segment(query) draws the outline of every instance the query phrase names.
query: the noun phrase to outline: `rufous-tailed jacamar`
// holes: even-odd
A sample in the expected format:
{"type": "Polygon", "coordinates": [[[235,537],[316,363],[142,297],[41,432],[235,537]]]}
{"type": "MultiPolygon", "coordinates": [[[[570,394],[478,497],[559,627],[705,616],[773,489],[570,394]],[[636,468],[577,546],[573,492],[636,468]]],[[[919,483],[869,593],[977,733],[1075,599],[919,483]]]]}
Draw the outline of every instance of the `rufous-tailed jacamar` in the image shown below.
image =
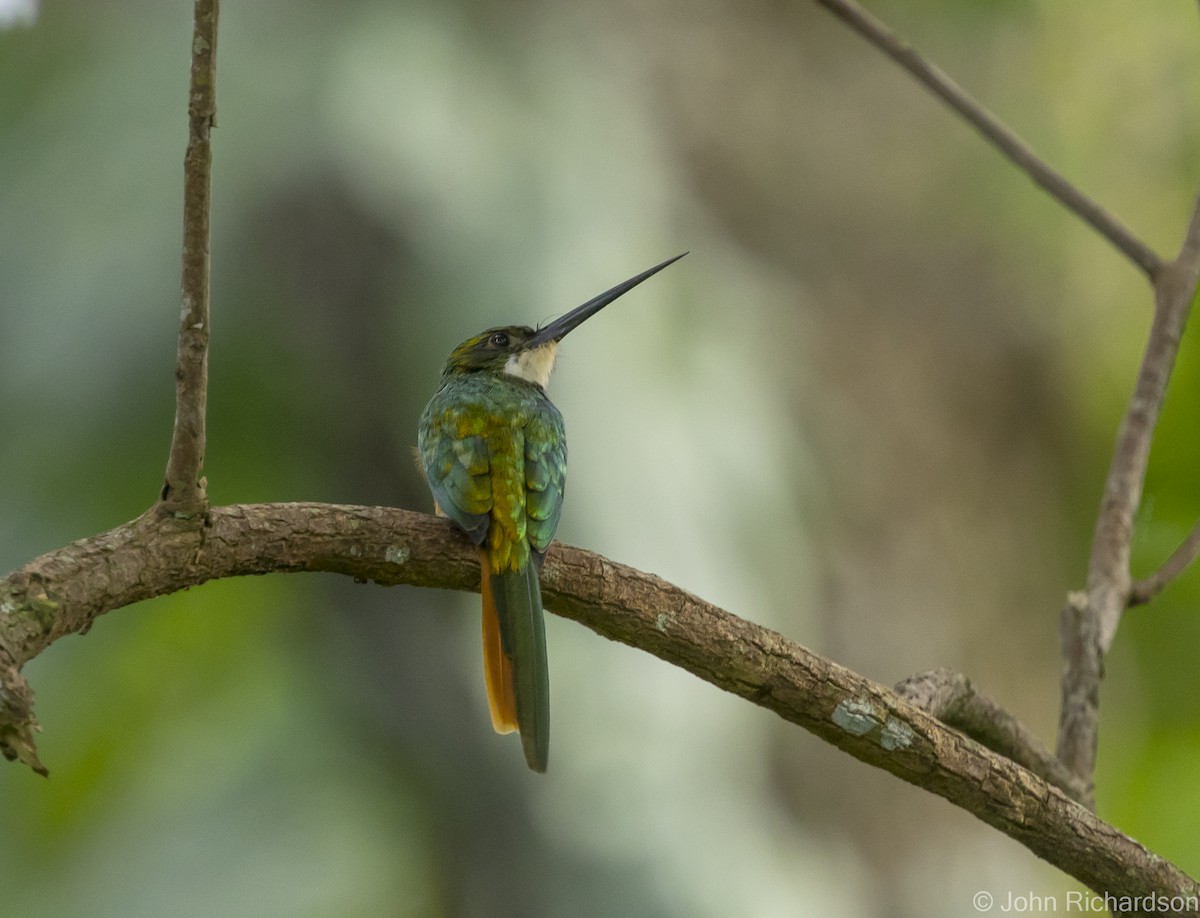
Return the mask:
{"type": "Polygon", "coordinates": [[[539,570],[562,513],[567,451],[562,415],[545,394],[561,339],[589,317],[683,255],[677,256],[630,278],[539,329],[523,326],[493,327],[466,340],[450,353],[439,387],[421,415],[418,438],[419,459],[439,511],[462,528],[480,551],[485,681],[493,726],[498,733],[520,732],[526,762],[536,772],[546,771],[549,741],[549,682],[539,570]]]}

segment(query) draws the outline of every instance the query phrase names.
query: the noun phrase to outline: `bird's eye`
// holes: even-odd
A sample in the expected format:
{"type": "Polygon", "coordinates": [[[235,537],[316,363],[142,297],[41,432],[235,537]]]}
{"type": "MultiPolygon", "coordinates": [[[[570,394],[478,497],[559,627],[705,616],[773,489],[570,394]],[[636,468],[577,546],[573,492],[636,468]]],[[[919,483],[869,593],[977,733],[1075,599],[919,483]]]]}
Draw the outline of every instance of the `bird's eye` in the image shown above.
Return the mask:
{"type": "Polygon", "coordinates": [[[509,345],[509,337],[504,333],[498,332],[491,335],[489,341],[490,344],[496,347],[505,348],[509,345]]]}

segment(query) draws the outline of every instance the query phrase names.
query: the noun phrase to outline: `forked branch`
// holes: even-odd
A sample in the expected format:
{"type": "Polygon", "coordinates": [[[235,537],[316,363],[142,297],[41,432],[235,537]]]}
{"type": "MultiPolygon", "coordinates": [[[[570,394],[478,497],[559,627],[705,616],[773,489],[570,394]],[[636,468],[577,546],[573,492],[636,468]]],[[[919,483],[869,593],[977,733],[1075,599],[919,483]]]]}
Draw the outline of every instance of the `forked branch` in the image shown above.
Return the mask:
{"type": "MultiPolygon", "coordinates": [[[[1200,885],[1009,758],[995,754],[881,686],[768,629],[736,617],[656,577],[580,549],[554,543],[542,574],[547,607],[609,638],[642,649],[721,688],[772,711],[861,760],[941,796],[1003,832],[1096,891],[1119,896],[1200,897],[1200,885]]],[[[301,571],[331,571],[381,583],[478,590],[479,567],[473,548],[447,521],[403,510],[315,504],[267,504],[213,508],[205,529],[152,510],[119,528],[44,555],[0,581],[0,659],[7,655],[18,668],[61,636],[84,629],[105,611],[226,576],[301,571]]],[[[23,688],[6,678],[4,692],[23,688]]]]}
{"type": "MultiPolygon", "coordinates": [[[[1080,806],[1038,774],[1085,799],[1087,774],[1065,775],[1019,724],[957,677],[909,684],[901,695],[825,659],[777,633],[738,618],[659,579],[579,549],[554,545],[543,573],[547,607],[612,639],[637,647],[780,715],[854,756],[943,797],[1002,831],[1098,892],[1120,897],[1160,896],[1194,914],[1200,884],[1080,806]],[[1007,755],[998,755],[928,713],[955,722],[1007,755]]],[[[249,505],[209,509],[203,478],[208,336],[210,133],[214,121],[217,0],[196,0],[186,160],[182,305],[176,374],[177,414],[161,504],[123,526],[43,555],[0,581],[0,752],[40,769],[33,743],[32,694],[21,673],[23,665],[62,636],[84,630],[105,612],[222,577],[300,571],[331,571],[381,583],[457,589],[478,589],[476,555],[447,522],[401,510],[310,504],[249,505]]],[[[1195,289],[1200,233],[1195,223],[1179,259],[1167,265],[1119,223],[1034,155],[1015,135],[851,0],[819,0],[905,67],[1057,199],[1095,228],[1157,282],[1160,312],[1178,309],[1178,297],[1195,289]]],[[[1102,618],[1085,602],[1098,654],[1106,648],[1102,618]]],[[[1155,313],[1169,344],[1172,323],[1155,313]]],[[[1129,596],[1127,563],[1122,597],[1129,596]]]]}
{"type": "Polygon", "coordinates": [[[1014,761],[1061,790],[1074,800],[1086,805],[1090,799],[1091,787],[1076,776],[1053,754],[1016,718],[978,690],[965,675],[946,668],[940,668],[911,676],[896,685],[896,692],[911,703],[949,726],[959,730],[989,749],[1014,761]]]}
{"type": "MultiPolygon", "coordinates": [[[[1089,781],[1094,771],[1098,740],[1099,692],[1103,658],[1110,648],[1122,616],[1136,596],[1129,566],[1134,522],[1140,503],[1153,435],[1200,278],[1200,199],[1196,201],[1178,257],[1161,266],[1154,280],[1155,311],[1133,393],[1120,426],[1096,522],[1089,565],[1086,592],[1071,595],[1062,613],[1061,626],[1064,660],[1058,756],[1079,777],[1089,781]]],[[[1186,567],[1187,554],[1178,554],[1166,576],[1186,567]]]]}
{"type": "Polygon", "coordinates": [[[910,45],[853,0],[816,0],[911,74],[1062,205],[1085,221],[1142,270],[1154,286],[1156,310],[1132,399],[1121,424],[1094,531],[1086,591],[1072,594],[1062,611],[1060,622],[1064,670],[1057,756],[1083,786],[1090,787],[1096,757],[1102,660],[1112,643],[1122,614],[1131,605],[1147,601],[1200,554],[1200,526],[1156,574],[1134,584],[1129,567],[1133,522],[1139,506],[1152,437],[1196,288],[1200,259],[1200,202],[1195,210],[1178,257],[1167,263],[1113,216],[1035,154],[1023,140],[910,45]]]}

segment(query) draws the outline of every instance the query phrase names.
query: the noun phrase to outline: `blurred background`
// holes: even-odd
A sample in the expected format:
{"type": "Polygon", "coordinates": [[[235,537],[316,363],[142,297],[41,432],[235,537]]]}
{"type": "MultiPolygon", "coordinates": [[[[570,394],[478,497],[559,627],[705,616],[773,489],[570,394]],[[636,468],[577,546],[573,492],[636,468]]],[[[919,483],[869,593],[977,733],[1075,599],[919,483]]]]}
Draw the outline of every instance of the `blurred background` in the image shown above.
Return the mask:
{"type": "MultiPolygon", "coordinates": [[[[410,455],[419,414],[453,345],[489,324],[542,322],[671,254],[692,253],[568,340],[551,390],[569,428],[572,472],[560,538],[657,574],[885,683],[940,664],[961,669],[1053,746],[1058,704],[1058,612],[1067,590],[1080,587],[1102,480],[1150,318],[1150,291],[1138,273],[862,41],[813,3],[746,2],[228,1],[221,15],[213,215],[213,309],[207,476],[214,502],[309,500],[429,507],[410,455]]],[[[0,886],[9,913],[30,918],[170,916],[961,916],[977,890],[1062,896],[1074,883],[974,818],[658,661],[550,615],[554,731],[549,775],[527,773],[516,740],[491,734],[481,678],[477,597],[302,575],[226,581],[116,612],[30,663],[50,781],[14,765],[0,769],[0,886]]],[[[2,2],[0,23],[0,569],[128,520],[156,498],[172,421],[190,2],[2,2]]],[[[1175,253],[1200,167],[1200,21],[1191,2],[873,0],[869,5],[1163,254],[1175,253]]],[[[1100,814],[1195,875],[1200,872],[1199,571],[1124,622],[1106,669],[1098,792],[1100,814]]],[[[1200,360],[1187,338],[1155,447],[1136,544],[1136,573],[1156,567],[1200,516],[1200,360]]]]}

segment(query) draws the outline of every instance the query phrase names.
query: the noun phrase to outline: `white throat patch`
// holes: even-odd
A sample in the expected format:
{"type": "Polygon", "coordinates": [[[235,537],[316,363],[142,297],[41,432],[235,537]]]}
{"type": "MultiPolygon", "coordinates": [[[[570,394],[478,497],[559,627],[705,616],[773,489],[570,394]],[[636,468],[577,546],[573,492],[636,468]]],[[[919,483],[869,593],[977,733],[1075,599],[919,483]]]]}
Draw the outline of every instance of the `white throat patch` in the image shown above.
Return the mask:
{"type": "Polygon", "coordinates": [[[538,385],[546,389],[555,364],[559,342],[551,341],[532,350],[523,351],[510,357],[505,365],[505,372],[538,385]]]}

